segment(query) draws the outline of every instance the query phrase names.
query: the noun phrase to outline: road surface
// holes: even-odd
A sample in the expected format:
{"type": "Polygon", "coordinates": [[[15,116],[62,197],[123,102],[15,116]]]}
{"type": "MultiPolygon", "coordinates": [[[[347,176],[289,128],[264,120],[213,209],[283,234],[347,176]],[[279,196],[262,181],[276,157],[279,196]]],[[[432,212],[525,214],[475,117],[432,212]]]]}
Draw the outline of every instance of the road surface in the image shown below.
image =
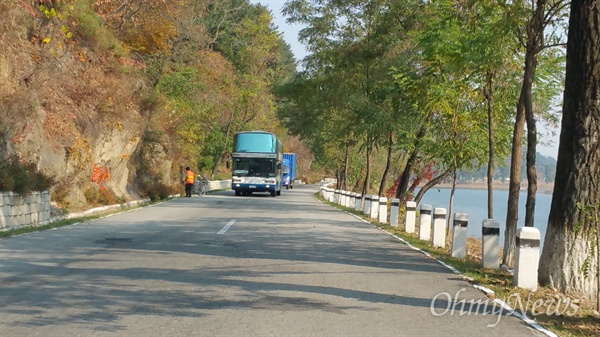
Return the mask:
{"type": "Polygon", "coordinates": [[[318,201],[313,195],[319,187],[303,185],[274,198],[266,194],[235,198],[233,191],[212,193],[202,197],[182,198],[71,226],[0,240],[0,336],[342,336],[543,336],[516,317],[490,313],[494,308],[482,293],[442,266],[369,224],[318,201]]]}

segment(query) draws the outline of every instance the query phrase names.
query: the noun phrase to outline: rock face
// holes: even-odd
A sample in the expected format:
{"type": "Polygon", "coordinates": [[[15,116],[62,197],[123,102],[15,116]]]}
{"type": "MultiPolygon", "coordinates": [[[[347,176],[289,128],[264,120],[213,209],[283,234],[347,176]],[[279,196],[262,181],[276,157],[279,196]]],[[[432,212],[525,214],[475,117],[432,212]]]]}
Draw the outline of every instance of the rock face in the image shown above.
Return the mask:
{"type": "Polygon", "coordinates": [[[140,198],[137,186],[138,170],[145,166],[152,166],[150,172],[161,178],[168,186],[171,178],[171,161],[163,147],[158,143],[148,146],[141,145],[148,118],[142,116],[141,109],[145,84],[140,74],[141,69],[124,57],[108,49],[98,48],[98,42],[76,30],[80,26],[69,26],[67,20],[54,17],[45,18],[36,7],[38,2],[7,0],[0,4],[4,17],[0,23],[0,99],[0,159],[15,153],[23,160],[35,163],[40,171],[55,178],[58,183],[50,190],[54,201],[58,201],[64,207],[75,210],[88,207],[92,197],[100,192],[109,194],[116,198],[128,200],[140,198]],[[64,31],[70,29],[76,34],[70,35],[64,31]]]}

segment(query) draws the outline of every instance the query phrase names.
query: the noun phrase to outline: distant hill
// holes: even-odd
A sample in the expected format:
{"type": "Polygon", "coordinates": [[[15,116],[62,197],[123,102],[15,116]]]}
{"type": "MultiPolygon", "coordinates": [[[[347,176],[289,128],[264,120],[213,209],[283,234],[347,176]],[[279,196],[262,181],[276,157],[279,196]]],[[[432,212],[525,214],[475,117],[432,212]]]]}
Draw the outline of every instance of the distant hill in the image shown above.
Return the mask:
{"type": "MultiPolygon", "coordinates": [[[[557,162],[556,159],[550,156],[545,156],[538,152],[536,155],[536,165],[538,181],[553,183],[555,179],[556,167],[557,162]]],[[[487,176],[487,164],[478,169],[471,171],[460,171],[458,177],[458,182],[467,182],[480,179],[485,179],[487,176]]],[[[494,179],[503,180],[510,178],[510,157],[504,160],[503,164],[496,167],[493,175],[494,179]]],[[[521,180],[526,179],[526,162],[524,158],[521,163],[521,180]]]]}

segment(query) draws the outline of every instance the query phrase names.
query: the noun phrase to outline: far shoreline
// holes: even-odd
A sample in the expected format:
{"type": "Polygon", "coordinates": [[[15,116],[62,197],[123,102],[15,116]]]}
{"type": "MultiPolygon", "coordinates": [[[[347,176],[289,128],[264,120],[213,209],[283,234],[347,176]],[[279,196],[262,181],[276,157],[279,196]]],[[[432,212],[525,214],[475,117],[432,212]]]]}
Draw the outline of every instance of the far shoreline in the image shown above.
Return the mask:
{"type": "MultiPolygon", "coordinates": [[[[487,190],[488,186],[486,180],[479,180],[474,182],[464,183],[457,183],[455,187],[458,189],[487,190]]],[[[552,194],[554,187],[554,183],[538,182],[537,187],[537,193],[552,194]]],[[[509,191],[509,185],[508,181],[501,181],[495,180],[493,183],[493,189],[496,190],[509,191]]],[[[432,189],[452,189],[452,183],[441,183],[431,188],[432,189]]],[[[521,184],[521,191],[527,191],[527,182],[523,181],[521,184]]],[[[422,189],[423,185],[420,185],[418,187],[422,189]]]]}

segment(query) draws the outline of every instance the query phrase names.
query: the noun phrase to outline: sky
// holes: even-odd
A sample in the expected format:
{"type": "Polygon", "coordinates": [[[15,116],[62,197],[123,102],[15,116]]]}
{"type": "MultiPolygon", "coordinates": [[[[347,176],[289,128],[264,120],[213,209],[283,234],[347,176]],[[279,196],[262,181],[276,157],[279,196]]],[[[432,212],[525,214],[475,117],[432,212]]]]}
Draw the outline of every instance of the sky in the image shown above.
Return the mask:
{"type": "MultiPolygon", "coordinates": [[[[274,18],[273,22],[275,26],[279,28],[279,32],[282,33],[283,38],[290,46],[295,58],[299,61],[303,59],[307,54],[306,48],[298,41],[298,33],[303,27],[299,25],[293,25],[285,23],[285,17],[281,14],[281,10],[286,0],[248,0],[253,4],[261,4],[270,10],[274,18]]],[[[538,122],[537,129],[542,135],[538,141],[545,143],[551,142],[551,145],[538,144],[537,151],[543,155],[557,158],[560,129],[548,129],[539,123],[538,122]],[[556,135],[550,135],[553,131],[556,135]]]]}

